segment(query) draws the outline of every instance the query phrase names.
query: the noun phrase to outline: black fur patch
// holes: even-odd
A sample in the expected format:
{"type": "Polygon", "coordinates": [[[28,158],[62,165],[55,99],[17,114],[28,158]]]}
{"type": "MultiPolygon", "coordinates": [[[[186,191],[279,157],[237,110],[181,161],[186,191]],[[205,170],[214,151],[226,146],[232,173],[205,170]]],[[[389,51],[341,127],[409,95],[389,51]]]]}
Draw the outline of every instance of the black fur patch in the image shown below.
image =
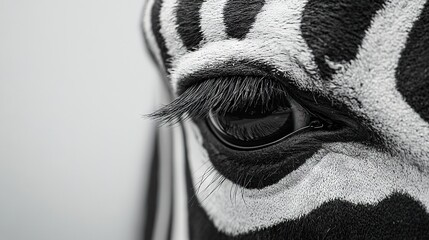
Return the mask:
{"type": "Polygon", "coordinates": [[[188,50],[195,50],[203,39],[203,35],[200,24],[200,14],[199,12],[204,1],[205,0],[180,0],[177,9],[177,30],[184,44],[188,50]]]}
{"type": "Polygon", "coordinates": [[[259,13],[265,2],[264,0],[229,0],[226,5],[224,9],[224,22],[226,26],[226,32],[229,37],[240,39],[244,38],[249,31],[256,18],[256,15],[259,13]]]}
{"type": "Polygon", "coordinates": [[[312,51],[315,57],[315,61],[320,71],[321,76],[327,80],[331,77],[335,70],[331,69],[326,63],[325,58],[335,62],[347,62],[355,59],[363,39],[365,35],[365,31],[369,28],[372,20],[377,11],[383,7],[385,0],[309,0],[305,7],[302,18],[301,29],[303,37],[312,51]]]}
{"type": "Polygon", "coordinates": [[[160,31],[161,27],[160,18],[160,13],[163,2],[163,0],[158,0],[156,1],[155,1],[151,11],[152,31],[154,35],[158,45],[163,63],[165,68],[168,74],[170,67],[171,64],[170,61],[171,57],[168,53],[168,50],[165,43],[165,40],[160,31]]]}
{"type": "MultiPolygon", "coordinates": [[[[227,147],[214,136],[207,127],[204,122],[200,122],[198,125],[204,140],[203,146],[208,152],[209,158],[217,172],[221,174],[222,178],[228,179],[236,184],[248,189],[261,188],[274,184],[299,167],[318,150],[320,149],[320,144],[308,141],[309,136],[291,139],[272,146],[261,149],[246,152],[235,150],[227,147]]],[[[328,136],[328,133],[323,134],[328,136]]],[[[207,174],[214,174],[212,172],[207,174]]]]}
{"type": "Polygon", "coordinates": [[[397,86],[398,91],[402,94],[406,101],[425,121],[429,122],[429,2],[427,2],[418,20],[414,24],[408,37],[405,49],[403,51],[396,70],[397,86]]]}

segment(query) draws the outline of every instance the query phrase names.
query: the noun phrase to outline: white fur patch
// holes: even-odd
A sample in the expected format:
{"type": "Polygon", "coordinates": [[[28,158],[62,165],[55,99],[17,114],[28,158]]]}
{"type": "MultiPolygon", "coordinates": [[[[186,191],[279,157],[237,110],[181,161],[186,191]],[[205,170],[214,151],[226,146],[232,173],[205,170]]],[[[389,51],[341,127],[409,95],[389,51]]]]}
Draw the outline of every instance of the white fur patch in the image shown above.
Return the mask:
{"type": "Polygon", "coordinates": [[[226,4],[227,0],[206,0],[202,5],[200,11],[200,23],[201,29],[203,33],[204,39],[201,45],[203,45],[208,42],[212,42],[224,40],[227,38],[226,29],[224,22],[223,10],[226,4]]]}
{"type": "MultiPolygon", "coordinates": [[[[288,54],[288,50],[276,40],[271,41],[263,40],[226,40],[221,42],[209,43],[199,50],[188,54],[181,58],[171,75],[171,85],[176,92],[179,81],[184,81],[184,78],[203,70],[210,71],[210,69],[214,70],[218,68],[226,68],[225,63],[229,61],[245,61],[269,64],[285,74],[289,77],[294,78],[298,85],[306,86],[306,88],[314,88],[314,82],[299,65],[294,57],[288,54]]],[[[206,80],[201,78],[201,81],[206,80]]]]}

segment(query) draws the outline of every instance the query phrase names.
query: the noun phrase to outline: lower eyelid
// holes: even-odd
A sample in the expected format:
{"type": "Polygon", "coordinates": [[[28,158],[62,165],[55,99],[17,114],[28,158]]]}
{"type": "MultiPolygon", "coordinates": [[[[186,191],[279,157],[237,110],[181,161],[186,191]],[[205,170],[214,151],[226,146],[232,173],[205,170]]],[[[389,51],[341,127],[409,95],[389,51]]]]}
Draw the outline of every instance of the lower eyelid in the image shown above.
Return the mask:
{"type": "Polygon", "coordinates": [[[263,148],[244,150],[230,147],[226,145],[211,131],[209,126],[205,122],[201,121],[196,123],[202,135],[203,146],[207,151],[210,160],[213,164],[214,168],[218,170],[221,175],[234,182],[247,188],[261,188],[275,183],[297,168],[307,159],[321,149],[322,144],[337,141],[339,134],[345,138],[340,141],[352,141],[356,139],[356,134],[347,129],[339,129],[335,131],[309,131],[303,132],[298,136],[294,136],[263,148]],[[253,179],[252,184],[239,177],[247,175],[247,179],[253,179]]]}

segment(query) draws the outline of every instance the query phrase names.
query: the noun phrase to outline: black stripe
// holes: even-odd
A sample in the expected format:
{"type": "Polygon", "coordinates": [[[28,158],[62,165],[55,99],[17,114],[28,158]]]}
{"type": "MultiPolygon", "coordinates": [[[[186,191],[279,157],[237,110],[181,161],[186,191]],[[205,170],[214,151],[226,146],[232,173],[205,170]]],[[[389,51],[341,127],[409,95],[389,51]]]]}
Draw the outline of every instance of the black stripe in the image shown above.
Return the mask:
{"type": "Polygon", "coordinates": [[[372,20],[376,13],[384,6],[385,0],[309,0],[304,9],[302,18],[301,27],[302,35],[315,56],[315,61],[320,71],[321,76],[328,79],[336,72],[326,64],[325,57],[334,62],[348,62],[356,58],[360,46],[365,35],[366,30],[370,27],[372,20]]]}
{"type": "Polygon", "coordinates": [[[255,21],[257,15],[262,8],[265,2],[264,0],[229,0],[224,8],[224,22],[226,26],[226,32],[228,36],[234,38],[243,39],[249,31],[255,21]]]}
{"type": "Polygon", "coordinates": [[[201,41],[202,41],[203,37],[202,31],[200,25],[200,15],[199,11],[204,0],[180,0],[177,9],[177,30],[184,44],[188,50],[195,50],[198,46],[201,41]]]}
{"type": "Polygon", "coordinates": [[[171,66],[170,59],[171,61],[171,57],[168,53],[168,49],[166,46],[165,40],[160,31],[161,27],[160,12],[163,4],[163,0],[155,0],[151,13],[152,29],[154,35],[158,45],[163,63],[165,68],[167,72],[168,73],[171,66]]]}
{"type": "Polygon", "coordinates": [[[398,66],[396,70],[397,86],[398,91],[402,94],[407,103],[426,121],[429,122],[429,1],[425,5],[419,18],[415,23],[409,34],[405,48],[402,53],[398,66]]]}
{"type": "MultiPolygon", "coordinates": [[[[170,205],[170,210],[168,226],[167,240],[174,240],[174,238],[172,238],[173,219],[174,217],[174,191],[172,191],[172,193],[170,205]]],[[[172,184],[173,182],[173,177],[172,179],[172,184]]]]}
{"type": "MultiPolygon", "coordinates": [[[[171,170],[170,175],[170,182],[171,186],[170,188],[171,194],[170,199],[170,210],[168,226],[167,240],[174,240],[172,237],[172,230],[174,214],[174,210],[175,208],[174,204],[175,198],[175,184],[174,186],[175,180],[175,164],[173,150],[174,152],[174,141],[172,138],[171,142],[171,146],[170,159],[171,170]]],[[[169,136],[172,137],[172,135],[169,136]]]]}
{"type": "Polygon", "coordinates": [[[148,187],[146,194],[146,205],[145,203],[146,214],[144,222],[145,223],[144,232],[143,234],[144,238],[142,239],[152,240],[155,225],[156,213],[157,206],[158,200],[158,190],[159,184],[158,180],[159,172],[159,160],[160,162],[159,155],[159,133],[160,132],[156,131],[155,136],[151,164],[150,169],[150,173],[149,171],[150,177],[148,187]]]}

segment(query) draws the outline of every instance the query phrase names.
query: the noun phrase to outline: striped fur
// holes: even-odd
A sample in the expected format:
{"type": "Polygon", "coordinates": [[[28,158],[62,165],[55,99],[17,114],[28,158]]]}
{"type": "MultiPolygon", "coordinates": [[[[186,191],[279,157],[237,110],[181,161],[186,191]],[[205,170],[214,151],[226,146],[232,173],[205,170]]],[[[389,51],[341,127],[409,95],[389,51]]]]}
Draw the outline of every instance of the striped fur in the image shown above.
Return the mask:
{"type": "MultiPolygon", "coordinates": [[[[189,219],[189,228],[181,231],[176,225],[173,239],[416,239],[429,239],[429,49],[429,2],[425,0],[286,0],[202,0],[198,1],[180,0],[148,0],[144,11],[143,26],[146,42],[176,96],[191,84],[213,78],[260,72],[283,79],[301,91],[307,91],[344,105],[351,116],[375,136],[375,141],[327,142],[292,173],[286,175],[278,182],[260,189],[247,188],[225,178],[213,163],[212,147],[217,144],[202,126],[191,121],[180,124],[183,132],[175,130],[175,147],[185,147],[184,152],[172,157],[183,160],[175,176],[181,176],[181,191],[175,194],[181,203],[192,202],[188,206],[175,206],[189,209],[175,220],[183,226],[183,219],[189,219]],[[416,216],[402,222],[403,216],[416,216]],[[182,189],[187,182],[187,193],[182,189]],[[352,209],[361,209],[356,214],[352,209]]],[[[218,151],[231,161],[253,160],[259,156],[269,159],[275,148],[257,153],[240,153],[240,160],[219,146],[218,151]]],[[[286,145],[278,144],[275,151],[286,151],[286,145]]]]}

